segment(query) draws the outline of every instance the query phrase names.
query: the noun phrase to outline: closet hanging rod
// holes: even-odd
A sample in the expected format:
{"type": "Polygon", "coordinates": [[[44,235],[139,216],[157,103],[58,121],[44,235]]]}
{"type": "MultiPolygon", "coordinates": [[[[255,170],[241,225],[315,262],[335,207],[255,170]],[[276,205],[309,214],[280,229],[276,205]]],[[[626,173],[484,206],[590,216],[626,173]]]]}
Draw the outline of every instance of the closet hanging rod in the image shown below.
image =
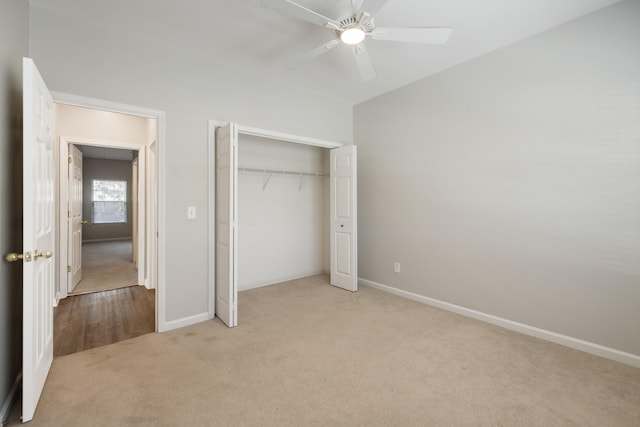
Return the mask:
{"type": "Polygon", "coordinates": [[[239,167],[238,170],[245,172],[257,172],[273,174],[291,175],[298,176],[305,176],[320,177],[327,176],[327,173],[307,172],[291,171],[274,169],[256,168],[249,168],[239,167]]]}

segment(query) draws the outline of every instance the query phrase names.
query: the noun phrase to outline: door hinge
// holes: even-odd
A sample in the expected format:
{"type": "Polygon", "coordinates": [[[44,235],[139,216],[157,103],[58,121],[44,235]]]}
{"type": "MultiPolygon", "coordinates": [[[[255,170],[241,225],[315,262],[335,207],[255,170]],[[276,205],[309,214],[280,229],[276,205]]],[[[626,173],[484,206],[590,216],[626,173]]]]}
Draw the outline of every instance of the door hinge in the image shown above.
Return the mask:
{"type": "Polygon", "coordinates": [[[72,156],[69,156],[68,159],[68,163],[71,164],[72,162],[72,156]]]}
{"type": "Polygon", "coordinates": [[[68,218],[71,218],[72,216],[72,215],[71,211],[68,211],[68,218]]]}
{"type": "Polygon", "coordinates": [[[67,272],[71,272],[72,270],[71,266],[69,264],[67,267],[67,272]]]}

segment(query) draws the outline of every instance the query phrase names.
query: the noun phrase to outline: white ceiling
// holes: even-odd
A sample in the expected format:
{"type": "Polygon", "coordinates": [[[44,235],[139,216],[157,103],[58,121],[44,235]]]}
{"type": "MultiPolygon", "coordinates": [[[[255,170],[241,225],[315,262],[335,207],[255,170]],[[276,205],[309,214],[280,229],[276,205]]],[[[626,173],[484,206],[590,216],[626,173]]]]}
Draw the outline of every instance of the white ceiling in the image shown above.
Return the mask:
{"type": "MultiPolygon", "coordinates": [[[[168,51],[191,51],[196,59],[206,55],[210,64],[221,63],[258,80],[272,84],[304,89],[340,101],[353,104],[363,101],[518,41],[617,2],[615,0],[389,0],[376,17],[375,22],[378,27],[411,26],[444,26],[454,28],[448,44],[435,46],[367,40],[366,44],[378,75],[374,80],[362,83],[348,47],[342,45],[296,70],[283,67],[290,56],[312,49],[331,39],[328,29],[304,22],[260,6],[260,0],[191,0],[187,2],[176,0],[30,0],[31,4],[113,31],[128,33],[135,38],[166,46],[168,51]]],[[[298,0],[300,4],[332,17],[334,12],[352,0],[298,0]]]]}

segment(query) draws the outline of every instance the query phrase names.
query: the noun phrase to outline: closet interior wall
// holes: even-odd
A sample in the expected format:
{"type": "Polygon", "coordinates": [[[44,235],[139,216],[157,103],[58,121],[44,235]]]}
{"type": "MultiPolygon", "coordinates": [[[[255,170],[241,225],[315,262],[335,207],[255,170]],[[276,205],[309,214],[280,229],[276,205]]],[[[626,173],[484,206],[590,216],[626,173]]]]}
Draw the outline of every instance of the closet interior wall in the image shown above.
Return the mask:
{"type": "Polygon", "coordinates": [[[239,135],[238,155],[238,287],[239,291],[330,271],[329,246],[329,149],[246,135],[239,135]]]}

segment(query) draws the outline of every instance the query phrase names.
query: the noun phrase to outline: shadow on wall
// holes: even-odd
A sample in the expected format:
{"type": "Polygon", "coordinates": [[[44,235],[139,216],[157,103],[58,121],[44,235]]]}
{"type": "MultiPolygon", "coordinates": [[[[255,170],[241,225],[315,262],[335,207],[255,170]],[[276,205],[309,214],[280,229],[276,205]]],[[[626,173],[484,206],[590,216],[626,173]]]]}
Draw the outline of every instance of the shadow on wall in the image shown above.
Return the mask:
{"type": "MultiPolygon", "coordinates": [[[[10,182],[15,183],[11,187],[10,195],[12,210],[11,216],[13,225],[9,239],[12,245],[20,251],[24,251],[23,244],[23,120],[23,93],[12,90],[11,101],[12,121],[9,158],[15,160],[12,165],[10,182]]],[[[10,282],[15,284],[10,300],[15,302],[11,311],[12,327],[13,335],[12,340],[15,345],[18,365],[22,370],[22,344],[23,315],[22,311],[23,305],[23,291],[22,287],[23,277],[22,263],[18,263],[10,272],[10,282]]]]}
{"type": "MultiPolygon", "coordinates": [[[[3,204],[4,214],[8,216],[6,222],[10,226],[2,230],[2,247],[11,251],[22,252],[23,227],[22,218],[23,208],[22,188],[23,162],[22,143],[23,127],[22,114],[23,104],[21,91],[16,89],[21,86],[21,82],[16,80],[13,76],[9,76],[8,81],[4,83],[5,87],[12,88],[7,95],[8,99],[2,100],[8,108],[8,113],[4,118],[5,139],[6,144],[0,179],[5,184],[8,194],[1,195],[3,204]]],[[[7,374],[9,381],[15,379],[22,368],[22,299],[23,295],[22,284],[22,262],[8,263],[2,259],[3,264],[2,273],[2,282],[5,287],[2,291],[0,316],[4,317],[1,322],[6,324],[4,341],[0,345],[9,349],[7,364],[7,374]]]]}

